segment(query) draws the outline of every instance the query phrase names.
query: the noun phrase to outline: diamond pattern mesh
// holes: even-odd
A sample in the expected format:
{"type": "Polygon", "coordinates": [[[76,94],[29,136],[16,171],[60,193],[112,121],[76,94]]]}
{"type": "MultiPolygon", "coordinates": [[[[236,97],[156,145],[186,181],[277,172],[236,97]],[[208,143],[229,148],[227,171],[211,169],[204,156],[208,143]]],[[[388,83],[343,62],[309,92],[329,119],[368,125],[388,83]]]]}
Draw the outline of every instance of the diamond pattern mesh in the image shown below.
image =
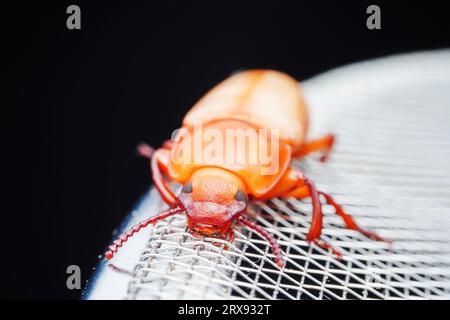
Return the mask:
{"type": "Polygon", "coordinates": [[[275,266],[269,245],[257,234],[243,227],[236,226],[236,240],[232,243],[209,238],[198,239],[187,233],[184,216],[173,217],[155,226],[135,268],[135,274],[128,286],[127,299],[218,299],[241,298],[286,299],[397,299],[450,298],[450,50],[398,56],[353,65],[335,70],[305,82],[303,87],[305,96],[311,110],[311,138],[333,131],[338,138],[336,147],[327,163],[321,163],[310,157],[294,164],[301,167],[320,189],[329,193],[365,228],[377,231],[380,235],[395,240],[391,249],[387,244],[370,240],[358,233],[344,228],[341,220],[330,206],[324,205],[324,228],[322,237],[344,253],[344,257],[338,261],[331,253],[306,242],[305,237],[310,227],[311,201],[291,199],[287,201],[276,199],[266,203],[255,203],[248,214],[273,233],[281,245],[288,264],[282,269],[275,266]]]}

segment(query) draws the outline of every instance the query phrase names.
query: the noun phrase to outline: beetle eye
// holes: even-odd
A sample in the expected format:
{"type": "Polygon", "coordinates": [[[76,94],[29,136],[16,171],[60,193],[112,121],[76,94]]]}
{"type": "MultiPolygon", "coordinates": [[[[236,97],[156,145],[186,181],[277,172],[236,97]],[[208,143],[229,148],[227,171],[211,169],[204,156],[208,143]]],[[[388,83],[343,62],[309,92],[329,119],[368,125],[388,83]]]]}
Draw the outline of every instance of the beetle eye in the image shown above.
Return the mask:
{"type": "Polygon", "coordinates": [[[191,193],[192,191],[192,182],[188,182],[190,183],[185,184],[182,189],[182,192],[185,193],[191,193]]]}
{"type": "Polygon", "coordinates": [[[239,190],[238,190],[235,195],[235,199],[239,201],[246,202],[247,200],[245,195],[244,192],[243,192],[239,190]]]}

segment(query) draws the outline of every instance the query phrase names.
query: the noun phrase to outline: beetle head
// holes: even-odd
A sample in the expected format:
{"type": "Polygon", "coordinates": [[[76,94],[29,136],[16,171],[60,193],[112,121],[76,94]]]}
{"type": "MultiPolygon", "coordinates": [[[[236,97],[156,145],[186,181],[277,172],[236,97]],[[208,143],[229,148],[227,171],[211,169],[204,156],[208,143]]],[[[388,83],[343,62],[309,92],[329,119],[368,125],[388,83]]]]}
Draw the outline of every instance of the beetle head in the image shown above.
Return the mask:
{"type": "Polygon", "coordinates": [[[216,237],[226,237],[234,220],[247,209],[247,197],[245,193],[245,185],[239,177],[232,173],[226,170],[218,168],[203,168],[196,171],[192,176],[191,181],[185,184],[179,198],[186,210],[187,221],[189,230],[195,235],[201,235],[216,237]]]}

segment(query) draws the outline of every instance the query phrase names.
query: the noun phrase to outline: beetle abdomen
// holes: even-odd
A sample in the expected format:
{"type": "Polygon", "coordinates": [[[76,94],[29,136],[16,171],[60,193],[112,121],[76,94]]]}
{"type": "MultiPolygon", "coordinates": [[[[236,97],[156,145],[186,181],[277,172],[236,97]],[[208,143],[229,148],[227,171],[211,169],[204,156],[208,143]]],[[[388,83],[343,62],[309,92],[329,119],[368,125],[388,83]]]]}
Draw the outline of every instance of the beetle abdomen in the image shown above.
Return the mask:
{"type": "Polygon", "coordinates": [[[308,124],[308,116],[306,107],[303,101],[297,81],[284,73],[270,70],[248,70],[231,76],[213,88],[201,99],[197,102],[184,118],[183,125],[190,127],[197,121],[207,122],[219,119],[242,119],[263,128],[280,130],[280,138],[290,144],[295,152],[305,140],[308,124]]]}

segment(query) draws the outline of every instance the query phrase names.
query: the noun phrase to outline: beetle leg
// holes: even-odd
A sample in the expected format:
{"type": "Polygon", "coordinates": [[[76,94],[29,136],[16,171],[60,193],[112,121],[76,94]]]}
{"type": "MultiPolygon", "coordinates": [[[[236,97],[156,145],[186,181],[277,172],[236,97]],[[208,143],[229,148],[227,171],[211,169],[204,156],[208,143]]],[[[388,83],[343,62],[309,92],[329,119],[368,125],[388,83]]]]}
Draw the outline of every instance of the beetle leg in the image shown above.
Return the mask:
{"type": "Polygon", "coordinates": [[[235,238],[235,234],[234,230],[230,228],[227,241],[230,243],[233,243],[235,238]]]}
{"type": "Polygon", "coordinates": [[[322,206],[320,201],[319,194],[313,182],[306,178],[305,177],[304,182],[309,192],[309,195],[311,198],[313,209],[311,224],[309,232],[306,239],[308,242],[312,242],[322,248],[326,250],[330,249],[337,258],[342,258],[342,253],[331,245],[324,241],[320,239],[321,233],[323,226],[323,215],[322,206]]]}
{"type": "Polygon", "coordinates": [[[138,145],[137,150],[140,155],[150,160],[150,165],[151,169],[152,177],[154,184],[164,201],[171,207],[182,206],[178,199],[167,184],[167,183],[163,175],[163,173],[167,176],[168,170],[167,166],[169,162],[170,153],[170,149],[166,148],[160,148],[155,151],[153,148],[146,144],[142,143],[138,145]]]}
{"type": "MultiPolygon", "coordinates": [[[[230,228],[228,233],[225,239],[229,244],[230,242],[230,244],[234,242],[235,237],[235,233],[233,229],[231,228],[230,228]]],[[[229,248],[228,244],[227,243],[224,247],[225,250],[228,250],[229,248]]]]}
{"type": "Polygon", "coordinates": [[[380,241],[384,241],[392,245],[392,240],[381,237],[373,231],[366,230],[360,227],[349,214],[345,213],[345,212],[339,204],[335,202],[333,198],[329,195],[323,192],[319,191],[320,195],[324,196],[328,204],[334,207],[337,215],[341,217],[344,221],[348,229],[354,230],[359,232],[369,238],[373,240],[380,241]]]}
{"type": "MultiPolygon", "coordinates": [[[[282,198],[288,198],[293,197],[298,199],[302,199],[307,197],[311,197],[313,202],[313,215],[310,232],[308,235],[308,241],[312,241],[314,239],[318,239],[320,232],[317,226],[322,224],[322,213],[320,201],[314,201],[310,188],[307,184],[307,178],[305,178],[302,172],[291,167],[282,181],[284,184],[283,188],[285,189],[290,185],[290,189],[278,196],[282,198]],[[319,208],[320,205],[320,210],[315,208],[319,208]]],[[[334,207],[336,214],[343,219],[348,229],[357,231],[371,239],[378,241],[384,241],[388,243],[392,243],[392,240],[381,237],[374,232],[361,228],[350,215],[345,212],[339,204],[335,202],[331,196],[321,191],[317,191],[317,195],[322,195],[326,200],[328,204],[334,207]]],[[[327,245],[317,243],[320,247],[327,248],[327,245]]]]}
{"type": "Polygon", "coordinates": [[[138,155],[144,158],[151,159],[155,151],[155,149],[146,143],[144,142],[140,142],[136,147],[136,151],[138,155]]]}
{"type": "Polygon", "coordinates": [[[294,153],[293,157],[297,158],[302,157],[310,153],[318,151],[323,151],[321,158],[320,156],[320,161],[326,161],[332,149],[333,145],[335,141],[335,137],[332,133],[318,139],[307,142],[296,152],[294,153]]]}
{"type": "Polygon", "coordinates": [[[167,149],[171,149],[173,145],[173,141],[171,140],[167,140],[163,142],[162,147],[167,149]]]}
{"type": "Polygon", "coordinates": [[[152,176],[155,186],[159,192],[164,201],[171,207],[177,206],[181,205],[181,203],[168,185],[163,175],[162,171],[167,174],[168,169],[167,166],[169,159],[169,151],[166,149],[157,149],[155,153],[151,160],[151,164],[152,176]]]}
{"type": "Polygon", "coordinates": [[[281,180],[279,186],[283,193],[274,195],[283,198],[287,198],[294,197],[298,199],[302,199],[307,197],[311,197],[313,210],[310,229],[306,238],[308,242],[313,243],[326,250],[330,249],[339,259],[343,254],[329,244],[321,240],[320,239],[323,226],[323,218],[322,205],[319,196],[319,191],[315,188],[314,183],[304,176],[304,175],[299,169],[289,168],[281,180]]]}

